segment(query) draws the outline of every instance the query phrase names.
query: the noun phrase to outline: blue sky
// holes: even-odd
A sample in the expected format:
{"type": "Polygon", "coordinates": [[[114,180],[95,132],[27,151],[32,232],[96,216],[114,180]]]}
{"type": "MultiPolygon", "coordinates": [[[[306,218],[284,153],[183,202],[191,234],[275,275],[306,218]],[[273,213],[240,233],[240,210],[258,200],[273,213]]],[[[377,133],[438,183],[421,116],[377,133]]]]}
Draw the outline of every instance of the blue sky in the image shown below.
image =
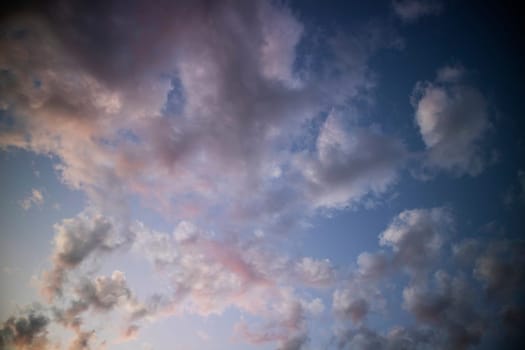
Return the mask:
{"type": "Polygon", "coordinates": [[[518,16],[509,3],[489,2],[477,5],[437,0],[397,0],[366,3],[342,1],[100,1],[54,1],[3,5],[0,18],[0,349],[267,349],[290,350],[345,349],[521,349],[525,342],[520,331],[525,325],[523,212],[525,204],[524,109],[521,84],[523,47],[518,16]]]}

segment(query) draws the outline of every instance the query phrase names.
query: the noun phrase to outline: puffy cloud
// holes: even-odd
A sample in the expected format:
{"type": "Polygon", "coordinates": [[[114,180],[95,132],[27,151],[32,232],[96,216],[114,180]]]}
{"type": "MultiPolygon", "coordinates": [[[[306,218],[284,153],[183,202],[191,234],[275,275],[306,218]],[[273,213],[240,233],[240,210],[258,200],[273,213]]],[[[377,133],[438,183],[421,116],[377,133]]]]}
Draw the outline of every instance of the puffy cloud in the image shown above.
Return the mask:
{"type": "Polygon", "coordinates": [[[394,11],[399,18],[405,22],[413,22],[419,19],[424,16],[431,15],[435,15],[439,14],[442,10],[443,6],[440,0],[393,0],[392,4],[394,11]]]}
{"type": "Polygon", "coordinates": [[[366,316],[368,312],[370,307],[368,303],[365,299],[351,295],[351,291],[347,289],[342,290],[337,290],[334,292],[333,303],[335,312],[343,316],[349,318],[355,323],[360,323],[366,316]]]}
{"type": "Polygon", "coordinates": [[[334,268],[328,259],[320,260],[313,259],[309,257],[304,257],[296,263],[295,268],[296,271],[299,276],[300,280],[309,285],[320,286],[324,286],[329,285],[334,282],[335,278],[335,270],[334,268]]]}
{"type": "Polygon", "coordinates": [[[47,328],[50,322],[50,319],[41,313],[33,310],[30,310],[27,315],[13,316],[3,323],[0,329],[0,347],[3,349],[18,349],[22,350],[41,349],[47,349],[49,344],[47,337],[47,328]]]}
{"type": "Polygon", "coordinates": [[[278,342],[278,349],[302,349],[309,341],[307,330],[307,324],[306,319],[307,313],[313,311],[311,307],[312,303],[316,303],[315,300],[310,303],[300,299],[288,288],[282,288],[277,290],[272,301],[267,309],[263,313],[267,319],[262,323],[254,325],[250,325],[245,321],[238,323],[235,328],[237,334],[250,343],[255,344],[259,344],[269,342],[278,342]]]}
{"type": "Polygon", "coordinates": [[[110,310],[122,300],[130,298],[131,294],[126,282],[125,275],[119,271],[114,271],[110,277],[102,276],[97,277],[93,282],[87,281],[77,288],[76,292],[80,300],[85,303],[92,305],[96,309],[103,311],[107,311],[110,310]]]}
{"type": "Polygon", "coordinates": [[[308,194],[315,206],[328,208],[341,207],[354,204],[369,193],[378,194],[385,192],[397,179],[397,169],[404,162],[406,154],[404,146],[399,140],[386,136],[370,128],[363,128],[359,127],[347,128],[340,117],[331,113],[323,124],[316,142],[316,152],[310,156],[299,159],[299,164],[307,181],[308,189],[308,194]]]}
{"type": "Polygon", "coordinates": [[[374,281],[362,276],[357,273],[353,275],[333,292],[332,301],[332,308],[335,315],[342,320],[351,320],[353,324],[361,325],[365,322],[366,318],[370,312],[382,312],[386,304],[386,301],[377,285],[374,281]]]}
{"type": "Polygon", "coordinates": [[[391,262],[389,258],[385,253],[381,252],[375,253],[363,252],[358,256],[357,261],[359,275],[366,280],[373,279],[377,279],[383,277],[388,271],[390,267],[391,262]]]}
{"type": "Polygon", "coordinates": [[[460,278],[452,278],[446,273],[442,271],[437,271],[434,276],[434,286],[417,284],[406,287],[403,292],[404,306],[420,321],[430,325],[446,334],[446,341],[449,347],[455,349],[466,349],[479,343],[484,331],[485,326],[482,315],[478,312],[470,285],[464,280],[460,278]]]}
{"type": "Polygon", "coordinates": [[[362,350],[383,349],[385,341],[380,335],[369,329],[365,328],[360,328],[356,330],[350,329],[345,331],[338,334],[338,345],[339,349],[357,349],[362,350]]]}
{"type": "Polygon", "coordinates": [[[144,11],[140,2],[126,6],[113,2],[97,7],[74,2],[60,4],[61,12],[50,6],[29,16],[13,16],[5,25],[7,34],[2,37],[0,61],[8,83],[2,85],[2,106],[13,118],[13,124],[1,129],[0,147],[16,147],[56,156],[59,173],[64,183],[87,193],[91,202],[115,216],[128,218],[127,196],[136,195],[166,216],[181,219],[198,215],[228,226],[248,226],[258,217],[257,228],[269,232],[281,232],[291,228],[318,207],[338,207],[355,202],[369,193],[381,194],[393,182],[403,149],[398,141],[365,128],[359,128],[348,135],[356,144],[337,151],[338,159],[325,155],[331,122],[327,123],[319,140],[319,151],[296,163],[296,140],[304,140],[303,126],[331,108],[344,109],[350,101],[365,98],[374,86],[368,66],[368,59],[380,49],[395,46],[398,38],[380,25],[369,25],[350,36],[328,37],[322,51],[317,42],[301,46],[317,60],[315,66],[297,65],[296,48],[303,38],[304,28],[288,7],[271,1],[242,2],[230,1],[210,5],[205,2],[160,2],[144,11]],[[140,35],[132,34],[137,25],[149,29],[140,35]],[[244,194],[248,191],[253,194],[248,200],[244,194]],[[217,215],[216,207],[221,207],[222,215],[217,215]],[[306,167],[312,171],[308,174],[301,171],[306,167]],[[370,154],[361,152],[361,148],[370,150],[370,154]]]}
{"type": "Polygon", "coordinates": [[[525,270],[523,268],[525,253],[525,243],[521,240],[517,241],[506,240],[502,241],[489,242],[481,253],[475,257],[474,275],[484,283],[487,292],[490,296],[502,298],[510,302],[517,292],[525,289],[525,270]]]}
{"type": "Polygon", "coordinates": [[[454,220],[449,209],[442,207],[437,208],[405,210],[395,217],[386,230],[381,233],[379,240],[381,245],[392,247],[394,254],[393,260],[395,264],[407,269],[414,274],[425,270],[437,257],[444,242],[454,230],[454,220]]]}
{"type": "Polygon", "coordinates": [[[416,85],[412,97],[412,102],[415,109],[415,119],[422,137],[427,149],[424,162],[424,168],[428,170],[443,170],[456,175],[468,174],[474,176],[478,174],[484,169],[488,162],[480,147],[480,142],[490,126],[488,104],[482,93],[476,88],[465,82],[465,71],[460,67],[444,67],[438,73],[438,79],[434,82],[420,82],[416,85]]]}
{"type": "Polygon", "coordinates": [[[20,206],[25,210],[29,210],[32,206],[36,205],[39,206],[43,204],[44,202],[44,197],[41,191],[37,189],[32,189],[31,194],[27,197],[20,201],[20,206]]]}
{"type": "Polygon", "coordinates": [[[54,228],[56,233],[54,240],[54,247],[52,257],[53,268],[49,271],[45,272],[42,277],[42,291],[47,298],[51,299],[62,294],[62,286],[67,275],[68,271],[75,269],[85,260],[89,258],[94,254],[108,252],[115,249],[125,243],[128,238],[119,237],[113,224],[105,217],[98,215],[91,216],[85,213],[70,219],[64,219],[61,224],[56,224],[54,228]]]}

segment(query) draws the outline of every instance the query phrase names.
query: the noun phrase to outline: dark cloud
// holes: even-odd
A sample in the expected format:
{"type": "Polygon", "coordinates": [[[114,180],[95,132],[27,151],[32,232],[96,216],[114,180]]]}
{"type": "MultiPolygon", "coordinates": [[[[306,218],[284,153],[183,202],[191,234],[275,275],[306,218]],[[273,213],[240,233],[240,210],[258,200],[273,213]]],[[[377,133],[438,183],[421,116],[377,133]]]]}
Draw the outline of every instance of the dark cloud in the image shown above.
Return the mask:
{"type": "Polygon", "coordinates": [[[403,293],[405,308],[413,314],[418,321],[446,334],[445,342],[450,349],[467,349],[479,343],[484,333],[486,325],[477,307],[474,290],[464,279],[451,277],[443,271],[437,271],[434,276],[434,285],[416,284],[406,287],[403,293]]]}
{"type": "Polygon", "coordinates": [[[47,332],[47,328],[50,322],[49,318],[37,311],[29,311],[26,315],[14,316],[5,321],[0,329],[0,348],[5,349],[9,349],[13,347],[17,349],[44,349],[48,346],[47,332]]]}
{"type": "Polygon", "coordinates": [[[525,242],[521,240],[516,241],[510,240],[489,242],[482,253],[476,257],[474,271],[475,276],[485,285],[486,291],[490,297],[500,298],[510,300],[516,293],[525,289],[525,242]]]}

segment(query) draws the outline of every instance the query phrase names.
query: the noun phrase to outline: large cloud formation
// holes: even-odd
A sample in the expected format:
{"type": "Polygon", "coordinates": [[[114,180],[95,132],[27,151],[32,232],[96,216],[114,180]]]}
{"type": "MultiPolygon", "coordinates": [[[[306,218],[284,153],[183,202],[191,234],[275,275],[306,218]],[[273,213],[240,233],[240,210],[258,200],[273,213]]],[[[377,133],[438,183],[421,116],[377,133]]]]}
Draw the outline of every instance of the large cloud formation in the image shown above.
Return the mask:
{"type": "MultiPolygon", "coordinates": [[[[308,29],[283,3],[267,1],[189,1],[119,2],[54,1],[51,5],[37,5],[3,18],[0,39],[0,108],[4,116],[0,125],[0,148],[19,148],[52,157],[62,183],[86,193],[90,208],[55,225],[51,267],[39,277],[53,317],[32,315],[9,319],[3,326],[1,344],[23,349],[52,347],[46,341],[47,324],[53,322],[73,332],[69,350],[103,347],[104,340],[98,342],[99,329],[91,329],[88,320],[118,314],[122,341],[134,339],[143,325],[170,316],[223,314],[229,307],[248,315],[234,326],[234,335],[251,344],[274,344],[279,349],[309,349],[315,322],[333,315],[334,338],[326,347],[357,349],[465,349],[488,337],[500,338],[490,318],[504,321],[506,332],[519,339],[515,332],[523,323],[523,302],[517,294],[523,289],[522,250],[500,242],[457,243],[452,252],[467,266],[456,275],[442,266],[455,231],[453,211],[445,207],[407,209],[398,214],[379,236],[380,251],[359,254],[354,268],[340,268],[327,259],[289,254],[278,248],[282,238],[317,214],[358,207],[387,193],[398,182],[400,171],[411,154],[402,140],[359,116],[358,104],[368,104],[376,81],[368,63],[378,51],[401,47],[398,35],[370,22],[349,35],[322,33],[322,40],[307,40],[308,29]],[[135,294],[121,270],[100,276],[97,262],[118,251],[133,254],[150,263],[153,272],[170,287],[142,299],[135,294]],[[171,232],[159,232],[131,218],[130,199],[157,211],[176,228],[171,232]],[[388,331],[374,330],[373,317],[386,312],[391,303],[413,316],[414,325],[395,325],[388,331]],[[407,283],[389,297],[382,288],[400,276],[407,283]],[[485,310],[479,290],[485,291],[492,309],[485,310]],[[297,57],[300,46],[305,57],[297,57]]],[[[416,122],[426,147],[421,158],[424,170],[476,175],[487,165],[479,144],[489,127],[487,103],[480,91],[466,82],[464,70],[455,67],[441,69],[435,82],[418,83],[413,95],[416,122]]],[[[395,12],[408,22],[440,10],[434,1],[394,1],[395,12]]],[[[34,194],[28,205],[41,203],[43,197],[34,194]]]]}
{"type": "Polygon", "coordinates": [[[58,2],[57,11],[5,20],[0,61],[3,70],[2,109],[12,116],[12,126],[2,129],[0,144],[4,147],[20,147],[39,153],[56,155],[62,180],[71,187],[84,190],[98,206],[125,216],[125,198],[131,194],[140,195],[147,204],[169,215],[179,217],[210,215],[219,204],[227,217],[246,224],[255,215],[266,218],[266,224],[280,228],[289,227],[293,213],[349,204],[369,193],[382,193],[393,182],[404,151],[400,141],[362,127],[348,129],[331,142],[336,117],[328,117],[311,143],[305,128],[334,107],[344,110],[349,101],[366,97],[374,83],[367,65],[368,58],[380,49],[393,46],[397,38],[373,25],[366,26],[352,38],[327,38],[327,56],[315,55],[321,48],[313,44],[306,46],[321,66],[314,70],[298,64],[295,47],[301,42],[303,27],[285,6],[264,1],[249,2],[228,1],[211,4],[204,2],[160,2],[143,11],[139,3],[126,6],[118,2],[92,7],[80,2],[58,2]],[[136,36],[130,28],[149,28],[136,36]],[[243,194],[248,190],[254,194],[248,202],[243,194]],[[276,198],[276,193],[287,193],[287,200],[276,198]]]}

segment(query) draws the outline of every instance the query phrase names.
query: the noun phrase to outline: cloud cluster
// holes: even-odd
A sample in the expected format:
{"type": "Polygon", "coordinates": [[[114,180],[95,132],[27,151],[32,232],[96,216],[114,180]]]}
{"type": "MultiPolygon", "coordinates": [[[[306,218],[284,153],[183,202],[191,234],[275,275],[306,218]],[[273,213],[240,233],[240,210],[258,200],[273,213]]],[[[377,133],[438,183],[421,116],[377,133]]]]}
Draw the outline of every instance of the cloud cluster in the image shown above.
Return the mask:
{"type": "Polygon", "coordinates": [[[61,11],[46,11],[27,16],[15,16],[4,23],[6,35],[2,37],[0,60],[6,83],[2,85],[2,109],[12,117],[13,124],[1,128],[0,143],[1,147],[17,147],[57,156],[57,167],[64,183],[87,193],[91,201],[104,210],[126,218],[126,197],[138,194],[146,204],[175,219],[205,217],[217,221],[247,225],[256,217],[270,231],[282,231],[293,226],[299,213],[312,212],[319,208],[345,207],[370,194],[381,194],[395,181],[397,169],[404,157],[404,147],[400,141],[368,127],[344,127],[338,136],[332,131],[347,119],[346,107],[351,101],[366,98],[374,84],[367,61],[379,50],[395,46],[398,38],[378,25],[367,25],[351,36],[327,37],[325,46],[313,43],[302,45],[318,63],[315,68],[298,64],[296,48],[303,40],[304,27],[285,5],[264,1],[251,2],[227,1],[211,5],[204,2],[160,2],[146,11],[138,10],[135,3],[125,7],[116,2],[96,8],[76,2],[60,3],[61,11]],[[313,135],[307,130],[319,117],[335,108],[343,111],[339,117],[330,116],[313,135]],[[139,35],[131,34],[137,26],[150,28],[139,35]],[[244,196],[247,190],[253,194],[249,200],[244,196]],[[218,205],[223,215],[215,215],[218,205]]]}
{"type": "Polygon", "coordinates": [[[523,241],[507,239],[500,240],[468,239],[451,244],[455,230],[455,220],[450,209],[442,208],[408,210],[399,214],[379,237],[381,245],[391,248],[391,252],[380,251],[375,253],[365,252],[358,256],[356,269],[347,281],[335,290],[333,297],[333,311],[340,321],[335,331],[335,342],[340,349],[446,349],[467,349],[497,344],[502,347],[519,348],[523,343],[523,337],[516,332],[523,323],[522,292],[525,288],[522,257],[523,241]],[[391,280],[400,272],[405,272],[411,277],[402,291],[402,307],[413,316],[415,323],[407,327],[393,326],[387,333],[374,330],[368,326],[367,316],[371,313],[384,313],[385,305],[390,301],[379,291],[384,291],[384,283],[391,280]],[[457,265],[452,269],[445,263],[452,259],[457,265]],[[448,246],[452,255],[446,254],[448,246]]]}
{"type": "MultiPolygon", "coordinates": [[[[212,315],[233,307],[248,315],[235,326],[235,334],[251,344],[275,343],[280,350],[298,350],[309,346],[311,319],[324,313],[324,300],[312,294],[329,289],[336,321],[337,348],[376,349],[466,348],[481,341],[488,325],[470,284],[471,280],[435,268],[454,230],[454,220],[448,208],[406,210],[397,215],[378,238],[383,251],[360,253],[356,268],[343,278],[329,259],[289,256],[275,248],[282,236],[320,212],[357,207],[388,192],[398,181],[399,173],[411,155],[402,140],[359,117],[355,102],[368,104],[375,82],[368,63],[377,51],[402,46],[395,32],[371,23],[351,34],[323,34],[322,40],[309,42],[306,28],[285,4],[269,1],[156,1],[152,6],[141,1],[126,3],[112,1],[94,6],[83,1],[55,2],[24,14],[11,16],[0,25],[0,111],[9,117],[0,121],[0,148],[20,148],[52,156],[62,181],[71,188],[85,191],[92,209],[56,225],[50,269],[41,275],[42,292],[52,306],[54,321],[76,333],[68,349],[87,349],[96,343],[97,330],[86,329],[85,317],[118,313],[124,317],[121,340],[134,339],[142,324],[169,315],[212,315]],[[93,262],[117,250],[128,251],[150,262],[155,272],[170,288],[140,301],[129,287],[123,272],[94,277],[93,262]],[[403,272],[410,277],[401,294],[403,308],[417,320],[415,327],[396,327],[386,334],[373,331],[368,325],[370,313],[384,312],[390,299],[381,293],[381,285],[403,272]],[[172,233],[158,232],[130,219],[129,198],[155,209],[176,226],[172,233]],[[297,55],[299,45],[312,61],[302,62],[297,55]]],[[[412,96],[416,122],[426,147],[422,160],[424,171],[476,175],[488,164],[479,144],[490,126],[487,101],[480,91],[466,82],[463,68],[444,67],[433,82],[418,82],[412,96]]],[[[499,308],[499,318],[516,328],[523,324],[523,305],[514,292],[523,290],[522,251],[503,244],[481,249],[478,243],[455,249],[471,269],[467,275],[481,285],[499,308]]],[[[45,347],[48,319],[32,314],[5,322],[0,341],[20,348],[45,347]]],[[[442,10],[439,1],[393,1],[395,12],[406,22],[442,10]]],[[[42,192],[36,190],[21,204],[25,208],[43,202],[42,192]]]]}
{"type": "Polygon", "coordinates": [[[248,239],[234,236],[216,236],[187,221],[180,222],[172,233],[156,232],[137,222],[126,229],[125,242],[118,234],[113,220],[99,215],[83,213],[56,226],[55,244],[51,270],[43,273],[44,295],[51,296],[53,321],[73,331],[76,335],[71,347],[95,342],[96,330],[85,330],[85,319],[89,313],[90,317],[115,312],[120,315],[124,326],[121,341],[131,340],[135,337],[142,323],[173,315],[197,314],[201,315],[220,314],[227,308],[232,306],[257,318],[256,324],[240,323],[236,328],[237,334],[243,339],[252,343],[277,342],[285,349],[292,349],[307,341],[308,316],[317,316],[325,310],[321,299],[302,296],[296,293],[296,286],[318,289],[330,287],[336,279],[336,270],[328,260],[320,260],[309,257],[294,258],[271,250],[256,237],[248,239]],[[85,277],[93,274],[96,269],[92,263],[94,257],[101,259],[117,248],[127,250],[151,262],[154,270],[169,286],[169,291],[154,294],[144,300],[139,300],[129,287],[123,272],[115,271],[109,276],[85,277]]]}

